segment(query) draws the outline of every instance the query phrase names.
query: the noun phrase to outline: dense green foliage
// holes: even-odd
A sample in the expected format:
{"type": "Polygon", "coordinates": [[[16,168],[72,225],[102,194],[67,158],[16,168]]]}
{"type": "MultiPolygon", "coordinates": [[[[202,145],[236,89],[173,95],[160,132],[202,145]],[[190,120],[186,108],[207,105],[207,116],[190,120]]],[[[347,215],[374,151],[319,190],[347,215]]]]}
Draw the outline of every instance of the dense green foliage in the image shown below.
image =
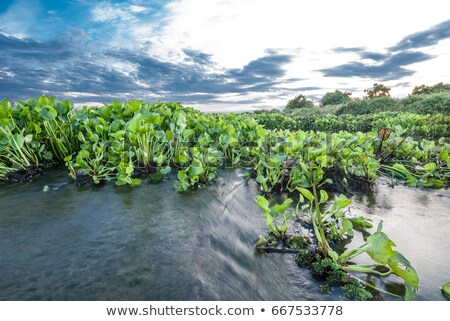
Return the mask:
{"type": "Polygon", "coordinates": [[[335,92],[329,92],[324,95],[321,100],[321,106],[332,105],[336,105],[343,104],[350,101],[351,100],[350,95],[351,97],[351,93],[347,92],[342,92],[338,90],[333,91],[335,92]]]}
{"type": "Polygon", "coordinates": [[[343,105],[341,107],[336,113],[336,115],[348,114],[357,115],[367,114],[381,112],[386,111],[395,110],[398,106],[399,101],[390,97],[386,96],[382,96],[369,99],[354,99],[343,105]]]}
{"type": "Polygon", "coordinates": [[[294,190],[296,186],[301,186],[305,173],[315,166],[321,174],[334,180],[336,184],[345,184],[345,177],[370,182],[379,174],[407,175],[406,180],[414,185],[435,186],[449,185],[449,145],[443,138],[436,142],[423,139],[419,141],[405,138],[412,133],[435,137],[448,135],[448,118],[402,114],[389,114],[374,115],[370,123],[373,128],[364,128],[370,121],[363,119],[300,120],[301,126],[291,126],[291,120],[277,121],[282,115],[274,114],[262,115],[207,114],[172,103],[161,103],[149,104],[142,101],[116,102],[105,106],[75,109],[69,101],[60,101],[53,97],[43,96],[26,102],[18,102],[14,105],[4,99],[0,104],[0,161],[1,177],[7,178],[10,173],[63,164],[68,167],[70,175],[80,184],[89,183],[98,184],[103,181],[113,180],[119,185],[127,184],[132,185],[138,184],[140,179],[150,175],[154,179],[160,179],[171,172],[176,172],[177,179],[174,184],[177,190],[183,191],[193,186],[200,187],[216,177],[217,168],[223,166],[249,166],[255,169],[255,177],[264,192],[280,189],[294,190]],[[394,127],[394,131],[389,140],[382,143],[376,133],[379,127],[394,127]],[[389,169],[396,163],[401,163],[408,172],[398,173],[389,169]],[[333,130],[348,129],[330,135],[324,132],[327,128],[333,130]],[[261,120],[275,118],[273,131],[269,123],[261,120]],[[425,166],[433,162],[434,169],[429,173],[425,166]],[[416,182],[409,175],[419,178],[416,182]]]}
{"type": "Polygon", "coordinates": [[[335,115],[341,115],[346,114],[359,115],[375,113],[386,111],[398,111],[422,114],[441,114],[450,116],[450,84],[441,83],[431,86],[422,85],[416,86],[412,92],[408,97],[401,99],[390,98],[390,89],[382,84],[375,83],[373,87],[365,90],[366,96],[362,99],[356,98],[352,100],[350,92],[342,92],[338,90],[326,93],[321,100],[320,107],[313,107],[312,101],[307,106],[305,105],[307,100],[305,96],[300,95],[289,101],[288,105],[300,101],[304,102],[302,106],[307,108],[285,108],[285,113],[296,116],[308,116],[332,114],[335,115]]]}
{"type": "Polygon", "coordinates": [[[430,86],[422,85],[414,87],[413,92],[412,90],[412,95],[416,95],[429,94],[445,92],[450,93],[450,84],[446,84],[441,82],[440,83],[430,86]]]}
{"type": "Polygon", "coordinates": [[[370,88],[363,91],[366,93],[365,99],[371,99],[379,97],[390,97],[390,92],[391,88],[379,83],[375,83],[372,88],[370,88]]]}
{"type": "Polygon", "coordinates": [[[399,106],[399,110],[407,111],[409,112],[421,114],[436,114],[440,113],[446,115],[450,115],[450,91],[444,92],[429,94],[411,95],[401,101],[401,105],[399,106]]]}
{"type": "Polygon", "coordinates": [[[288,102],[284,110],[285,112],[289,112],[294,110],[311,108],[314,106],[313,102],[303,95],[299,95],[294,98],[288,101],[288,102]]]}
{"type": "Polygon", "coordinates": [[[340,115],[342,116],[329,115],[326,117],[313,116],[303,117],[294,117],[281,114],[257,114],[253,117],[268,129],[284,128],[294,130],[333,132],[345,131],[358,132],[358,131],[365,132],[377,131],[386,127],[393,128],[398,132],[406,133],[411,136],[433,138],[450,137],[450,116],[444,116],[439,114],[429,115],[423,115],[399,112],[382,112],[365,115],[340,115]]]}

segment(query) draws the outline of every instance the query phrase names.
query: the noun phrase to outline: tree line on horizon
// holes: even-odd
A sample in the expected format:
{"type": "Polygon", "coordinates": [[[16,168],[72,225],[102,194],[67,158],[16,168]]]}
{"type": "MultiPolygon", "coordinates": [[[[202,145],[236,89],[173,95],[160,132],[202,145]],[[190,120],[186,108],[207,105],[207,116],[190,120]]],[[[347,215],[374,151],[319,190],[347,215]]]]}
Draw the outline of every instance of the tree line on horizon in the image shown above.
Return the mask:
{"type": "Polygon", "coordinates": [[[313,101],[303,94],[300,94],[289,100],[283,110],[273,109],[269,112],[282,112],[290,115],[303,114],[364,114],[381,111],[395,110],[423,114],[431,114],[440,113],[446,115],[450,115],[450,84],[441,82],[431,86],[423,85],[415,86],[411,93],[406,97],[402,99],[392,98],[390,94],[391,89],[383,84],[379,83],[374,83],[373,87],[364,90],[365,94],[364,98],[351,98],[352,93],[347,91],[342,91],[337,89],[333,92],[328,92],[321,98],[319,107],[315,106],[313,101]]]}

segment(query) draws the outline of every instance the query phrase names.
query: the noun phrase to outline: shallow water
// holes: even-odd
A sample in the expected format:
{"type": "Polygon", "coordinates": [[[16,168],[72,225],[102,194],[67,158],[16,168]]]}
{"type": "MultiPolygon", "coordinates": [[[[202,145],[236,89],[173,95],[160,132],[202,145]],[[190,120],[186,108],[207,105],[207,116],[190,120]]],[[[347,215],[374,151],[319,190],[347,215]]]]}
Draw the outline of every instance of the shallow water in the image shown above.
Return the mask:
{"type": "MultiPolygon", "coordinates": [[[[314,279],[308,270],[299,268],[289,254],[261,254],[255,252],[254,245],[258,235],[266,232],[264,218],[252,198],[259,193],[255,182],[244,182],[244,170],[220,172],[220,177],[202,190],[184,193],[175,193],[171,180],[154,185],[146,183],[134,188],[107,185],[97,189],[84,188],[78,189],[68,178],[65,170],[50,172],[30,183],[6,186],[0,186],[0,300],[343,300],[343,296],[337,291],[332,295],[320,294],[318,287],[320,282],[314,279]],[[46,184],[50,187],[48,192],[41,191],[46,184]]],[[[417,300],[442,300],[439,287],[450,278],[448,267],[450,263],[448,233],[450,226],[450,192],[441,190],[435,191],[397,187],[393,189],[381,182],[376,193],[355,195],[352,214],[366,214],[376,222],[384,219],[384,229],[396,243],[399,249],[412,263],[421,278],[417,300]]],[[[375,278],[371,278],[377,285],[394,292],[401,291],[396,278],[390,278],[386,284],[375,278]]],[[[352,246],[362,241],[359,235],[352,246]]]]}

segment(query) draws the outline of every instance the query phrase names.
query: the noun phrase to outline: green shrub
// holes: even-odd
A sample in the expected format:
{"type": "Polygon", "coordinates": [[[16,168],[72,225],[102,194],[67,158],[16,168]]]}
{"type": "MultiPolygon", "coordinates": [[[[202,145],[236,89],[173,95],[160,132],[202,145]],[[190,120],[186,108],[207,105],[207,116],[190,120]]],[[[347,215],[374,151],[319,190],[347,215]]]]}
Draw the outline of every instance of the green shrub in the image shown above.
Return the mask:
{"type": "Polygon", "coordinates": [[[439,93],[429,94],[411,95],[401,101],[400,110],[405,111],[412,113],[427,114],[435,114],[439,113],[445,115],[450,115],[450,92],[441,92],[439,93]]]}
{"type": "Polygon", "coordinates": [[[340,109],[336,111],[336,115],[349,114],[357,115],[375,113],[383,111],[389,111],[394,110],[399,106],[399,101],[390,97],[382,96],[369,99],[355,99],[343,105],[340,109]]]}

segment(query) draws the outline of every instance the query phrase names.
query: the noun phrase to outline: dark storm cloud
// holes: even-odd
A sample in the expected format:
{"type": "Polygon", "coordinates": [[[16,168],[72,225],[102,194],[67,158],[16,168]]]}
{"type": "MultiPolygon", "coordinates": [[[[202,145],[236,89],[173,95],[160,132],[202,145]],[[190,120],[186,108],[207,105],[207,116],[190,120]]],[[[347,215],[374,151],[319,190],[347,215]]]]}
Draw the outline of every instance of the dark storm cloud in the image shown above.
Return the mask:
{"type": "Polygon", "coordinates": [[[220,98],[221,94],[274,91],[273,87],[285,73],[283,66],[291,61],[291,56],[274,53],[252,61],[242,68],[226,70],[221,73],[212,73],[206,70],[214,66],[209,55],[194,50],[185,50],[185,63],[177,64],[161,61],[144,54],[122,50],[115,50],[92,52],[66,42],[54,42],[41,43],[28,39],[21,39],[0,35],[0,47],[5,50],[0,51],[0,97],[7,97],[11,99],[23,99],[39,95],[45,92],[61,97],[68,92],[86,93],[74,101],[100,100],[152,97],[164,100],[208,102],[220,98]],[[124,66],[128,73],[114,67],[113,63],[124,66]],[[90,97],[88,93],[96,93],[90,97]]]}
{"type": "Polygon", "coordinates": [[[450,38],[450,20],[447,20],[427,30],[415,33],[404,38],[396,45],[390,48],[393,51],[399,51],[418,48],[425,47],[437,44],[440,41],[445,39],[450,38]]]}

